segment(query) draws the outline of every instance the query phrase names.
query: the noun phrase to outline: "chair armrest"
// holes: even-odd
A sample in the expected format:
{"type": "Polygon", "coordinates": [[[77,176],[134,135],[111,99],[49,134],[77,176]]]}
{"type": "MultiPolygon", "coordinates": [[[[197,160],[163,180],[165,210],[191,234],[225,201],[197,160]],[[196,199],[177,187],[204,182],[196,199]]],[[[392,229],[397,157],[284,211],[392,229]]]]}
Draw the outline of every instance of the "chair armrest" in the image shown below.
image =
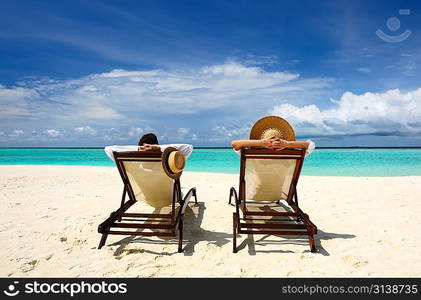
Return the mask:
{"type": "Polygon", "coordinates": [[[235,188],[233,187],[231,187],[230,190],[229,200],[229,204],[231,204],[232,200],[232,196],[236,197],[235,198],[235,204],[237,204],[238,200],[238,195],[235,188]]]}
{"type": "Polygon", "coordinates": [[[231,187],[230,192],[229,200],[229,204],[232,205],[231,203],[232,201],[232,197],[234,196],[235,203],[236,213],[239,214],[239,208],[240,200],[239,200],[237,192],[235,188],[233,187],[231,187]]]}
{"type": "Polygon", "coordinates": [[[180,208],[177,215],[175,222],[175,224],[178,224],[181,217],[182,218],[184,216],[185,210],[188,204],[191,197],[192,196],[196,197],[195,198],[195,202],[197,205],[197,201],[196,188],[191,188],[181,201],[180,204],[180,208]]]}
{"type": "Polygon", "coordinates": [[[195,201],[197,204],[196,193],[196,188],[191,188],[188,192],[184,197],[181,203],[182,203],[181,206],[180,211],[181,209],[181,214],[184,214],[186,208],[189,201],[192,196],[195,196],[196,201],[195,201]]]}

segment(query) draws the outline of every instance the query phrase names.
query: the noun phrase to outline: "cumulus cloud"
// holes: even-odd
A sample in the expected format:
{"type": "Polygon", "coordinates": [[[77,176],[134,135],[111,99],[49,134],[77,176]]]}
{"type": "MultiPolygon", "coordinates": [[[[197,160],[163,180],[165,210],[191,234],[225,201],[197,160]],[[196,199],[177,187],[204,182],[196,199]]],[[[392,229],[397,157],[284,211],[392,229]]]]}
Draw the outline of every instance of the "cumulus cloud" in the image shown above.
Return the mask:
{"type": "Polygon", "coordinates": [[[210,138],[212,140],[218,141],[219,140],[223,140],[228,141],[234,139],[240,138],[244,139],[248,137],[252,126],[253,125],[249,122],[248,122],[242,126],[223,126],[219,125],[212,128],[213,134],[210,138]]]}
{"type": "MultiPolygon", "coordinates": [[[[60,131],[53,129],[48,129],[50,130],[46,130],[45,133],[49,136],[55,138],[57,138],[61,136],[61,135],[60,131]]],[[[36,135],[36,132],[35,133],[36,135]]]]}
{"type": "Polygon", "coordinates": [[[144,135],[145,130],[141,128],[131,128],[128,134],[131,137],[135,136],[138,137],[142,135],[143,133],[144,135]]]}
{"type": "Polygon", "coordinates": [[[359,72],[366,73],[370,73],[371,71],[371,69],[362,67],[355,69],[359,72]]]}
{"type": "Polygon", "coordinates": [[[159,137],[159,140],[166,140],[170,142],[178,143],[181,141],[189,142],[195,140],[199,139],[198,138],[197,134],[193,133],[191,129],[192,128],[187,128],[182,127],[178,128],[175,128],[167,130],[159,137]]]}
{"type": "Polygon", "coordinates": [[[24,135],[25,132],[22,130],[13,130],[13,132],[9,134],[9,136],[14,137],[18,137],[24,135]]]}
{"type": "MultiPolygon", "coordinates": [[[[147,131],[148,126],[156,129],[162,138],[173,138],[198,139],[197,130],[190,132],[185,131],[193,123],[183,121],[185,117],[203,114],[208,116],[202,119],[200,126],[206,127],[205,122],[211,122],[216,115],[222,123],[224,118],[236,114],[240,123],[258,110],[262,113],[276,104],[287,102],[289,98],[294,98],[294,104],[301,103],[303,98],[324,90],[331,85],[332,79],[326,78],[300,78],[299,74],[279,71],[267,71],[261,66],[273,63],[277,58],[270,56],[266,57],[250,56],[249,64],[232,61],[191,70],[164,70],[132,71],[119,69],[68,80],[57,80],[49,78],[31,78],[10,87],[0,86],[0,123],[2,129],[9,128],[23,119],[30,130],[37,129],[43,132],[46,124],[60,124],[61,128],[56,128],[61,134],[61,138],[69,140],[96,137],[106,140],[124,140],[138,136],[147,131]],[[89,126],[80,126],[76,124],[89,124],[89,126]]],[[[207,128],[212,128],[215,124],[209,124],[207,128]]]]}
{"type": "Polygon", "coordinates": [[[125,132],[119,129],[115,128],[108,128],[104,130],[102,134],[102,138],[107,141],[118,141],[127,140],[127,137],[125,132]]]}
{"type": "Polygon", "coordinates": [[[278,56],[274,55],[260,56],[262,55],[247,54],[245,57],[245,59],[243,61],[244,64],[249,65],[267,65],[271,66],[274,65],[279,64],[278,60],[278,56]]]}
{"type": "Polygon", "coordinates": [[[338,100],[327,101],[332,95],[333,78],[302,78],[297,73],[265,70],[263,66],[271,63],[277,57],[264,57],[250,56],[248,63],[232,61],[191,70],[164,70],[132,71],[119,69],[68,80],[56,80],[48,78],[29,79],[8,87],[0,85],[0,127],[8,138],[47,138],[71,141],[122,141],[130,143],[146,132],[157,132],[160,141],[226,141],[233,138],[247,137],[253,121],[268,113],[282,116],[293,122],[299,135],[319,136],[357,134],[399,134],[419,132],[420,122],[420,89],[407,92],[392,90],[382,93],[369,93],[358,95],[346,91],[338,100]],[[13,132],[14,128],[21,128],[22,133],[13,132]],[[29,134],[34,128],[38,133],[29,134]]]}
{"type": "Polygon", "coordinates": [[[78,135],[84,135],[93,136],[97,135],[98,131],[95,129],[89,126],[84,126],[80,127],[77,127],[72,130],[78,135]]]}
{"type": "Polygon", "coordinates": [[[28,107],[28,101],[32,99],[38,99],[38,94],[35,90],[22,87],[7,88],[0,84],[0,117],[5,119],[6,118],[11,118],[30,117],[32,114],[28,107]]]}
{"type": "Polygon", "coordinates": [[[368,93],[357,95],[350,92],[344,93],[339,100],[331,100],[333,107],[326,109],[321,109],[315,105],[296,106],[291,104],[282,104],[274,107],[268,113],[283,117],[290,121],[301,135],[317,136],[330,135],[365,135],[369,134],[378,135],[394,135],[421,134],[421,88],[412,91],[406,92],[402,92],[398,89],[390,90],[383,93],[368,93]]]}
{"type": "Polygon", "coordinates": [[[34,80],[20,83],[21,86],[8,88],[0,86],[0,105],[6,103],[12,110],[0,111],[0,117],[8,116],[33,115],[39,118],[57,118],[61,121],[69,121],[74,120],[90,122],[102,122],[108,120],[118,122],[136,112],[140,113],[144,111],[166,114],[190,114],[222,107],[237,105],[246,101],[249,106],[255,106],[265,100],[272,101],[281,95],[291,91],[297,91],[309,88],[323,88],[329,84],[329,79],[320,78],[306,79],[300,79],[298,74],[283,72],[268,72],[257,66],[249,66],[235,62],[207,66],[193,71],[166,71],[162,70],[138,71],[130,71],[119,69],[104,73],[94,74],[77,79],[60,81],[48,79],[34,80]]]}

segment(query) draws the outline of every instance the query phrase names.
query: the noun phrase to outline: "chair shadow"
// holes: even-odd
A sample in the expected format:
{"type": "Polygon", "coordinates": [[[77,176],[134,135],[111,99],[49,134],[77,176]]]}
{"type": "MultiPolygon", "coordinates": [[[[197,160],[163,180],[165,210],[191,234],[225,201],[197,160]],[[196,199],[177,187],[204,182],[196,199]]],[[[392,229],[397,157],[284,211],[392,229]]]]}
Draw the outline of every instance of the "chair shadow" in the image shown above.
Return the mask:
{"type": "Polygon", "coordinates": [[[192,207],[198,210],[196,212],[191,209],[188,211],[186,211],[185,217],[185,221],[186,227],[191,228],[185,232],[186,242],[187,242],[184,248],[184,255],[189,256],[193,255],[195,251],[195,246],[200,242],[206,241],[208,244],[212,244],[221,247],[231,241],[232,235],[224,232],[211,231],[201,228],[201,226],[206,208],[205,203],[200,201],[198,204],[192,207]]]}
{"type": "MultiPolygon", "coordinates": [[[[213,244],[219,247],[230,242],[232,235],[223,232],[209,231],[202,228],[201,227],[206,207],[204,202],[198,202],[197,205],[192,202],[190,202],[186,209],[184,217],[184,221],[183,252],[185,256],[189,256],[193,255],[195,246],[198,242],[205,241],[209,244],[213,244]]],[[[154,237],[159,239],[153,239],[143,236],[128,236],[114,243],[110,244],[111,247],[117,245],[119,246],[114,252],[114,256],[119,256],[125,252],[136,253],[146,253],[158,255],[165,255],[170,256],[178,253],[177,249],[178,239],[173,237],[154,237]],[[145,249],[131,249],[125,250],[126,246],[133,243],[152,244],[159,244],[165,246],[174,245],[174,252],[157,252],[145,249]]],[[[140,229],[136,231],[142,231],[140,229]]]]}
{"type": "MultiPolygon", "coordinates": [[[[255,241],[253,235],[247,235],[247,237],[238,247],[238,251],[247,247],[248,245],[248,251],[250,255],[255,255],[259,252],[264,253],[294,253],[294,251],[288,250],[256,250],[255,245],[261,246],[272,245],[287,245],[285,244],[294,245],[300,245],[304,246],[309,247],[309,245],[307,237],[299,236],[282,236],[285,240],[271,240],[267,239],[272,235],[265,235],[256,240],[255,241]]],[[[348,239],[356,237],[356,235],[350,234],[345,234],[326,232],[322,230],[318,229],[318,233],[314,236],[316,248],[316,254],[320,254],[324,256],[330,256],[329,252],[323,247],[321,241],[323,240],[338,239],[348,239]]],[[[303,252],[310,252],[310,250],[308,249],[303,252]]]]}
{"type": "MultiPolygon", "coordinates": [[[[294,251],[288,250],[256,250],[255,244],[260,246],[273,245],[277,244],[280,245],[286,244],[301,245],[309,247],[308,239],[307,236],[292,236],[282,236],[285,240],[268,240],[267,238],[273,235],[265,235],[257,240],[255,242],[253,235],[248,234],[246,239],[238,246],[238,251],[248,246],[248,251],[250,255],[256,255],[257,252],[268,253],[294,253],[294,251]]],[[[354,238],[357,236],[353,234],[346,234],[326,232],[322,230],[318,229],[318,233],[314,237],[316,249],[316,254],[320,254],[324,256],[330,256],[329,252],[323,247],[321,241],[324,240],[337,239],[335,238],[346,239],[354,238]]],[[[277,204],[279,204],[285,211],[290,212],[293,210],[289,207],[281,202],[277,204]]],[[[266,212],[275,211],[268,206],[262,206],[261,210],[266,212]]],[[[309,249],[303,252],[310,252],[309,249]]]]}

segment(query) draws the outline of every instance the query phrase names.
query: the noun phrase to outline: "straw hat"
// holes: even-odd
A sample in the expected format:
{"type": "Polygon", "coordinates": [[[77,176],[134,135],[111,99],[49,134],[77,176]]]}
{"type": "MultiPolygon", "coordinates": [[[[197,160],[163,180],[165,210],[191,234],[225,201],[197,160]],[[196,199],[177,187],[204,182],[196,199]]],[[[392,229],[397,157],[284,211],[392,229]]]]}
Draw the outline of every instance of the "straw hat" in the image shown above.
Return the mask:
{"type": "Polygon", "coordinates": [[[290,141],[295,141],[295,135],[294,131],[292,127],[285,119],[275,116],[268,116],[260,119],[254,124],[251,130],[250,135],[250,139],[256,140],[257,139],[264,139],[266,138],[275,137],[290,141]]]}
{"type": "Polygon", "coordinates": [[[178,151],[177,150],[176,148],[172,147],[167,147],[162,154],[162,159],[161,157],[163,169],[164,171],[170,178],[175,179],[179,178],[185,166],[185,158],[182,152],[178,151]]]}

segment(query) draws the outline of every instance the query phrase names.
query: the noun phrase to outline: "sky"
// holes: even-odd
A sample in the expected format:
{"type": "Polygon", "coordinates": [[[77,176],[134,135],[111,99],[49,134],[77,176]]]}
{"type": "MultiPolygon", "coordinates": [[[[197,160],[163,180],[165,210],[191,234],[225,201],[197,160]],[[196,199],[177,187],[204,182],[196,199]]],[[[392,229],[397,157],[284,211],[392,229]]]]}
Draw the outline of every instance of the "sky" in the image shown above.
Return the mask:
{"type": "Polygon", "coordinates": [[[120,1],[103,0],[79,1],[17,1],[0,1],[0,146],[94,146],[136,144],[143,133],[155,132],[161,143],[188,143],[198,146],[229,146],[231,139],[247,139],[253,122],[266,115],[277,115],[291,122],[299,139],[312,139],[319,146],[421,146],[421,1],[278,1],[120,1]]]}

